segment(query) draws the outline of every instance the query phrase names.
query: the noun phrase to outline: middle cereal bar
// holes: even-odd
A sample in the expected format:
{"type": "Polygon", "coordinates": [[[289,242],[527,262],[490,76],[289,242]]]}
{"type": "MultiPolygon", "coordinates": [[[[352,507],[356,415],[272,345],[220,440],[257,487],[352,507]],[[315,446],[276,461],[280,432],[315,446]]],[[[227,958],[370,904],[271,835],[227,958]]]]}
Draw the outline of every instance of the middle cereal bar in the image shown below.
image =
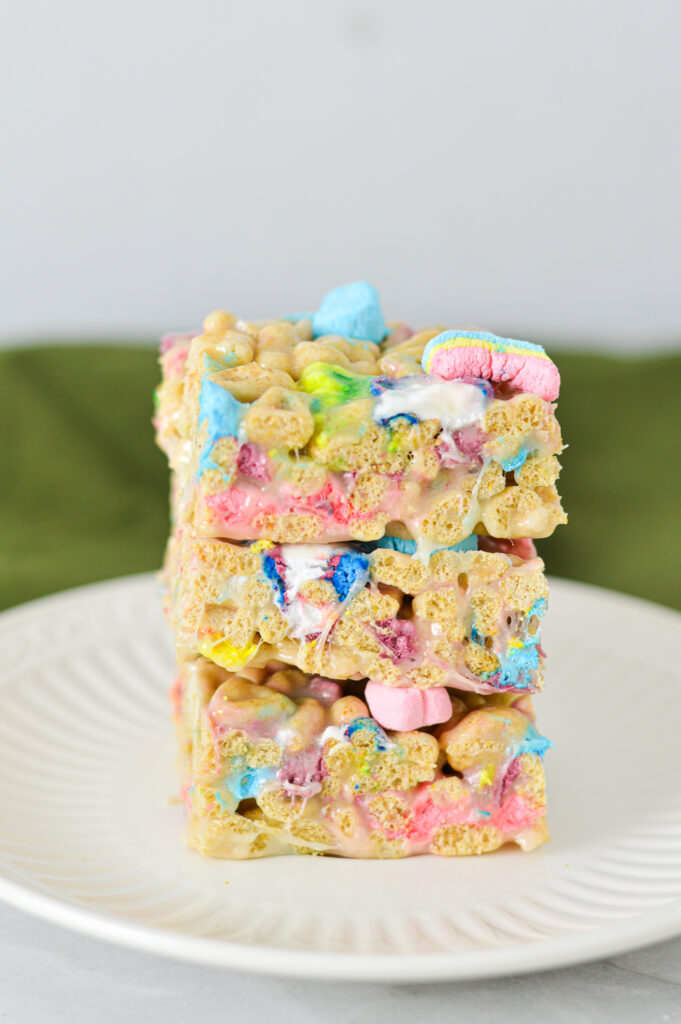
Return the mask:
{"type": "Polygon", "coordinates": [[[266,540],[243,544],[203,538],[187,527],[180,529],[169,547],[166,577],[173,582],[168,604],[180,662],[201,655],[230,671],[276,661],[335,679],[369,679],[368,698],[376,711],[382,695],[389,698],[389,708],[376,714],[388,728],[400,697],[408,699],[404,689],[422,691],[429,706],[418,713],[423,720],[435,715],[435,690],[447,686],[484,694],[499,692],[533,693],[541,689],[543,670],[540,629],[548,592],[540,558],[478,550],[475,535],[456,548],[436,551],[427,563],[393,545],[403,547],[409,543],[388,537],[373,545],[279,545],[266,540]]]}

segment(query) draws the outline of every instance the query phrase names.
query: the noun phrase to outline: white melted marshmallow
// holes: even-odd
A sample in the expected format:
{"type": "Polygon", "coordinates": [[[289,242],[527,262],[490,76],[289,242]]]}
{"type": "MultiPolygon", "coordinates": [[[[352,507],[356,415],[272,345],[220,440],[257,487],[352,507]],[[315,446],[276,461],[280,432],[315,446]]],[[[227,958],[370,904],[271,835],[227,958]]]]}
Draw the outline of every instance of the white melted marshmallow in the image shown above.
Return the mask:
{"type": "Polygon", "coordinates": [[[304,639],[307,635],[321,632],[326,624],[328,612],[318,606],[312,604],[299,597],[299,592],[304,583],[323,577],[327,569],[330,553],[341,553],[343,549],[336,547],[330,552],[329,546],[321,545],[294,544],[281,546],[281,554],[286,566],[286,600],[282,612],[289,625],[291,638],[304,639]]]}
{"type": "Polygon", "coordinates": [[[223,603],[229,600],[237,602],[243,597],[245,589],[251,584],[251,578],[245,575],[239,574],[229,576],[218,598],[218,603],[223,603]]]}
{"type": "Polygon", "coordinates": [[[415,375],[400,379],[396,387],[384,390],[377,396],[372,413],[374,421],[383,423],[396,416],[409,415],[419,420],[438,419],[442,425],[443,430],[449,432],[462,429],[475,423],[483,417],[487,404],[487,398],[483,390],[474,384],[454,380],[448,381],[427,375],[415,375]]]}

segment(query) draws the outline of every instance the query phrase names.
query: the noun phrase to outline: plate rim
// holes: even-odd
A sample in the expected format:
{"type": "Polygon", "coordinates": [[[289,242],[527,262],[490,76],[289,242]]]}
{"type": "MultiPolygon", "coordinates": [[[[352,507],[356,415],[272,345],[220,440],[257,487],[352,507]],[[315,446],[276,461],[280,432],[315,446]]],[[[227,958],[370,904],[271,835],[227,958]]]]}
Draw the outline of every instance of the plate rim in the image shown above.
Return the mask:
{"type": "MultiPolygon", "coordinates": [[[[139,924],[116,914],[90,909],[77,901],[40,890],[40,883],[28,884],[7,863],[0,863],[0,900],[35,917],[98,940],[172,959],[261,975],[356,982],[410,982],[461,981],[541,972],[620,955],[681,934],[681,897],[653,910],[644,910],[607,925],[519,945],[459,952],[353,953],[289,949],[263,944],[252,944],[188,934],[174,929],[139,924]]],[[[143,572],[81,585],[25,602],[0,612],[0,628],[56,604],[70,604],[104,591],[151,588],[156,582],[156,573],[143,572]]],[[[681,613],[664,605],[593,584],[549,576],[549,584],[560,589],[594,591],[611,601],[635,603],[681,622],[681,613]]]]}
{"type": "Polygon", "coordinates": [[[107,912],[89,910],[68,899],[48,895],[1,875],[0,880],[0,900],[42,920],[101,941],[183,962],[241,971],[256,975],[315,979],[332,981],[421,983],[471,980],[525,975],[554,970],[624,954],[678,936],[681,931],[681,897],[663,907],[633,915],[616,924],[586,932],[571,933],[558,939],[540,940],[517,946],[459,952],[439,952],[376,954],[287,950],[272,946],[240,943],[185,934],[171,929],[137,924],[107,912]]]}

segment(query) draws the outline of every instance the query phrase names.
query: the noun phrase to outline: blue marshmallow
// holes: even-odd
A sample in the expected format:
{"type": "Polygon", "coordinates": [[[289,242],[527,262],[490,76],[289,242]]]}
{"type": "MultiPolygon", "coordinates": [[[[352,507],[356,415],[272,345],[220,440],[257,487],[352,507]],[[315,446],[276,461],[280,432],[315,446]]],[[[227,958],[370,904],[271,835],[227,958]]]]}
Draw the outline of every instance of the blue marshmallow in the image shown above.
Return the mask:
{"type": "Polygon", "coordinates": [[[200,455],[199,466],[199,475],[209,469],[220,469],[211,457],[212,450],[217,441],[225,437],[238,437],[240,420],[245,408],[230,392],[205,376],[202,381],[199,399],[199,425],[207,424],[207,438],[200,455]]]}
{"type": "Polygon", "coordinates": [[[365,282],[357,282],[334,289],[326,294],[319,309],[313,316],[313,329],[315,337],[330,334],[338,334],[346,337],[378,343],[383,340],[388,331],[381,309],[377,291],[373,286],[365,282]]]}

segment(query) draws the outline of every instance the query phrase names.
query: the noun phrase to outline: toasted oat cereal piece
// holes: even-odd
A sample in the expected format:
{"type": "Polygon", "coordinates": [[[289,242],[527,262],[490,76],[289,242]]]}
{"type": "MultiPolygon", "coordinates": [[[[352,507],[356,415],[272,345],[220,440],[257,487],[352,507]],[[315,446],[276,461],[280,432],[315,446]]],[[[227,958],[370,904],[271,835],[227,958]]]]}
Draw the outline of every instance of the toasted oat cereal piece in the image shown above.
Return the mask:
{"type": "Polygon", "coordinates": [[[481,517],[484,527],[492,536],[513,538],[520,537],[546,537],[551,535],[556,525],[567,522],[555,487],[551,485],[533,489],[522,486],[509,486],[500,494],[491,498],[483,507],[481,517]]]}
{"type": "Polygon", "coordinates": [[[244,416],[244,430],[250,441],[267,448],[296,449],[303,448],[314,432],[314,422],[307,397],[285,387],[275,385],[269,388],[256,401],[251,404],[244,416]]]}

